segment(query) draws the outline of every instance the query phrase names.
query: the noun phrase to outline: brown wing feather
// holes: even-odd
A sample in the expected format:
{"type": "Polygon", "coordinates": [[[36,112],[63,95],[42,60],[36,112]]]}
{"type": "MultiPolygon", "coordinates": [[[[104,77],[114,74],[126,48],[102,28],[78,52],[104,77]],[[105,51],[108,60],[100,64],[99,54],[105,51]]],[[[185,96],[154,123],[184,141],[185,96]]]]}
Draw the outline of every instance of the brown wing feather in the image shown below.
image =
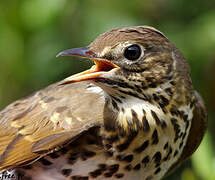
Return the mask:
{"type": "Polygon", "coordinates": [[[86,89],[89,84],[88,82],[83,82],[67,85],[63,85],[55,84],[50,86],[43,90],[37,92],[31,96],[17,101],[13,103],[0,112],[0,171],[17,166],[36,159],[78,135],[82,132],[93,126],[99,125],[103,119],[103,114],[104,100],[100,95],[87,90],[86,89]]]}
{"type": "Polygon", "coordinates": [[[185,146],[181,156],[177,162],[170,168],[169,172],[170,172],[177,167],[177,165],[181,164],[181,162],[182,162],[191,156],[196,150],[200,144],[203,138],[207,128],[207,113],[205,105],[203,100],[199,94],[195,90],[195,100],[193,114],[193,118],[191,127],[190,132],[188,137],[187,142],[185,146]]]}

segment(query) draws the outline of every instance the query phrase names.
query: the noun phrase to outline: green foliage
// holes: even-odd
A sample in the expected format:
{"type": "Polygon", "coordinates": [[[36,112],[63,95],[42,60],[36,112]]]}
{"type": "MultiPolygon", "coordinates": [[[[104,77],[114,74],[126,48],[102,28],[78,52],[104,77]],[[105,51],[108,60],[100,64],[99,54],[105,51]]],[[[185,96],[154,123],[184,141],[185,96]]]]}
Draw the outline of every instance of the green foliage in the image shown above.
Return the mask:
{"type": "Polygon", "coordinates": [[[214,77],[215,65],[215,20],[214,1],[188,0],[111,0],[106,1],[91,0],[1,0],[0,4],[0,107],[2,108],[9,103],[34,91],[46,86],[51,83],[62,79],[73,73],[83,70],[90,66],[90,62],[71,58],[64,58],[56,59],[55,55],[60,51],[68,48],[85,46],[99,34],[115,27],[139,25],[150,25],[156,27],[166,34],[173,43],[181,50],[191,66],[191,74],[195,88],[201,93],[205,100],[208,108],[210,120],[208,133],[201,146],[191,159],[185,163],[171,175],[166,179],[180,179],[185,180],[206,179],[210,180],[215,179],[215,155],[213,151],[214,145],[214,133],[213,110],[215,106],[215,97],[214,93],[215,89],[214,77]]]}

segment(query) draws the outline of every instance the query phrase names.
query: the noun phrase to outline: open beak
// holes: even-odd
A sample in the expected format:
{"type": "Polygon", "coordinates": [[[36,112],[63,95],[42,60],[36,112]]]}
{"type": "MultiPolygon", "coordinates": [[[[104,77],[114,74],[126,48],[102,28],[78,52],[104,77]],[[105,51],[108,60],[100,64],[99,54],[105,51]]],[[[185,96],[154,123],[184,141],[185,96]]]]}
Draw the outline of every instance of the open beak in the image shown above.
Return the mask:
{"type": "Polygon", "coordinates": [[[79,48],[69,49],[61,52],[55,57],[66,56],[76,56],[89,59],[94,61],[95,65],[93,65],[90,69],[85,71],[71,76],[65,79],[61,84],[68,84],[87,80],[91,80],[103,77],[104,74],[110,73],[116,70],[117,69],[119,69],[119,66],[116,65],[107,60],[107,59],[96,57],[95,54],[90,51],[88,47],[81,47],[83,48],[79,48]]]}

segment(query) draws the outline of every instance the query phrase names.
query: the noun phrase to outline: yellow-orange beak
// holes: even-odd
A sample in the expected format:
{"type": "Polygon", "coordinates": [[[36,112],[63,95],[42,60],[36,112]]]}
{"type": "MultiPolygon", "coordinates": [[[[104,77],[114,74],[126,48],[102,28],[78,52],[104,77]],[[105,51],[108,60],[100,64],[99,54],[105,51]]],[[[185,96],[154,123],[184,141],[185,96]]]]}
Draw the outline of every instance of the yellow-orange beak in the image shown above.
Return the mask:
{"type": "Polygon", "coordinates": [[[120,67],[112,63],[106,59],[97,57],[90,51],[88,47],[81,47],[83,48],[79,48],[69,49],[61,52],[55,57],[66,56],[76,56],[89,59],[94,61],[95,65],[93,65],[90,69],[85,71],[71,76],[65,79],[61,84],[68,84],[87,80],[91,80],[99,78],[105,74],[109,73],[119,68],[120,67]]]}

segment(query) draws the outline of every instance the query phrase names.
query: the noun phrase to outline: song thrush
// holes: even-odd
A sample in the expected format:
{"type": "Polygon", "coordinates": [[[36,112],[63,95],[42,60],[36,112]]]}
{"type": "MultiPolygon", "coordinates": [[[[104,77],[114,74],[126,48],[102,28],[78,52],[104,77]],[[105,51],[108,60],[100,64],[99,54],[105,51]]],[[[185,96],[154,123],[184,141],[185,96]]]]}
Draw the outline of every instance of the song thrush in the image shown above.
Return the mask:
{"type": "Polygon", "coordinates": [[[59,83],[54,84],[27,97],[13,103],[0,112],[0,171],[15,169],[22,179],[43,180],[61,180],[70,179],[75,180],[102,179],[149,180],[162,178],[171,170],[191,155],[200,144],[206,129],[207,114],[203,101],[198,93],[193,89],[188,64],[181,53],[167,38],[163,33],[151,27],[144,26],[114,29],[101,35],[87,47],[71,49],[61,52],[56,56],[78,56],[93,60],[95,64],[91,69],[67,78],[59,83]]]}

